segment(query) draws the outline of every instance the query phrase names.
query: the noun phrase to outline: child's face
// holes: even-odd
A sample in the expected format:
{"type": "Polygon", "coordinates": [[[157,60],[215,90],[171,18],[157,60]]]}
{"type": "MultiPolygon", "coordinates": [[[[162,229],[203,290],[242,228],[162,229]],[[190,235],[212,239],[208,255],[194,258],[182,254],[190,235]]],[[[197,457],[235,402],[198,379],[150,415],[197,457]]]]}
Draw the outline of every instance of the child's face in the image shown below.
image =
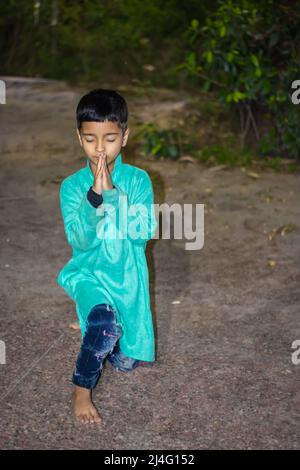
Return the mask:
{"type": "Polygon", "coordinates": [[[129,133],[129,129],[127,129],[123,136],[122,130],[118,127],[117,123],[109,121],[101,122],[91,121],[93,122],[86,121],[81,122],[81,131],[77,130],[80,144],[89,160],[96,165],[98,161],[100,152],[103,151],[107,154],[107,163],[109,164],[115,160],[119,153],[122,147],[126,146],[129,133]]]}

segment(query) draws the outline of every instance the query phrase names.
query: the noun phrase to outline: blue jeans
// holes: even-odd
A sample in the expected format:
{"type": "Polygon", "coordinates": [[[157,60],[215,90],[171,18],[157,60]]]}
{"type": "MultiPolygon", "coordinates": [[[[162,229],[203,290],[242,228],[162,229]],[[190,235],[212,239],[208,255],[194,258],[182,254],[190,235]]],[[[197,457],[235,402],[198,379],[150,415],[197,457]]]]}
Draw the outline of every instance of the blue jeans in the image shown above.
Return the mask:
{"type": "Polygon", "coordinates": [[[129,371],[135,368],[140,364],[139,360],[126,356],[121,352],[118,341],[123,332],[121,326],[117,325],[116,318],[113,308],[108,304],[97,304],[90,311],[87,321],[87,328],[80,348],[72,378],[72,383],[81,387],[88,388],[94,388],[100,378],[104,362],[106,358],[116,370],[129,371]]]}

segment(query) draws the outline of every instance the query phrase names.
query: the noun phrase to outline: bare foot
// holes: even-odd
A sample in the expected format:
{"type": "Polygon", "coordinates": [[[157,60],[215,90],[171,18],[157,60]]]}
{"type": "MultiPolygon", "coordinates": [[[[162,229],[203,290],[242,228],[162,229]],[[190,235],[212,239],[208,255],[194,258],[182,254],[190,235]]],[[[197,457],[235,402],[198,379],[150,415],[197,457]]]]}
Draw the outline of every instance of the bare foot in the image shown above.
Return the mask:
{"type": "Polygon", "coordinates": [[[96,423],[100,423],[102,419],[92,402],[91,397],[91,389],[80,387],[74,384],[74,388],[72,398],[73,412],[77,420],[85,424],[96,423]]]}
{"type": "Polygon", "coordinates": [[[76,330],[80,330],[80,327],[79,322],[74,322],[70,324],[69,323],[69,327],[72,329],[76,330]]]}

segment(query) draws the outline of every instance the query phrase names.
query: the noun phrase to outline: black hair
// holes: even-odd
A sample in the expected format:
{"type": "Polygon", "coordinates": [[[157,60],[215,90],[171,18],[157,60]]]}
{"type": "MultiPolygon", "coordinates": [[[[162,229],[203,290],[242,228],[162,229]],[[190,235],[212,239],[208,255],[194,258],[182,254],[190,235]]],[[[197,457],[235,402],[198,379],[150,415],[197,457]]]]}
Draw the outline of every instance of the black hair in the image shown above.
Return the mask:
{"type": "Polygon", "coordinates": [[[95,121],[100,122],[109,121],[116,122],[123,132],[124,133],[127,128],[128,114],[128,110],[126,101],[119,93],[114,90],[98,88],[91,91],[82,97],[79,102],[76,111],[77,127],[80,131],[82,121],[95,121]]]}

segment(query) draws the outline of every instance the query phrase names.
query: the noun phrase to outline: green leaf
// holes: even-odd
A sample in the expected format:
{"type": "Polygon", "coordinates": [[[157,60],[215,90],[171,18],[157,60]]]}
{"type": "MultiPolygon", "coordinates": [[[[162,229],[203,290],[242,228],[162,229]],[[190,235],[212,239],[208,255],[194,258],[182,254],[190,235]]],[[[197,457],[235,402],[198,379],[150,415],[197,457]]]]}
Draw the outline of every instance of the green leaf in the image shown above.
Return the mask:
{"type": "Polygon", "coordinates": [[[234,102],[238,102],[246,97],[246,94],[242,92],[238,91],[234,91],[233,96],[233,100],[234,102]]]}
{"type": "Polygon", "coordinates": [[[230,63],[232,62],[234,57],[234,53],[233,52],[229,52],[226,57],[227,61],[230,63]]]}
{"type": "Polygon", "coordinates": [[[197,29],[199,25],[199,21],[197,19],[193,19],[191,22],[191,26],[193,29],[197,29]]]}
{"type": "Polygon", "coordinates": [[[260,67],[256,68],[255,72],[255,76],[257,77],[261,77],[262,73],[260,68],[258,68],[260,67]]]}
{"type": "Polygon", "coordinates": [[[250,57],[251,61],[255,67],[259,67],[259,62],[257,56],[256,56],[253,54],[252,53],[250,57]]]}
{"type": "Polygon", "coordinates": [[[226,33],[226,29],[225,25],[222,25],[220,29],[220,37],[224,37],[226,33]]]}
{"type": "Polygon", "coordinates": [[[229,93],[226,97],[226,103],[228,103],[232,102],[233,98],[233,94],[231,93],[229,93]]]}
{"type": "Polygon", "coordinates": [[[152,152],[154,155],[158,153],[162,147],[162,144],[159,142],[158,142],[155,147],[152,148],[152,152]]]}
{"type": "Polygon", "coordinates": [[[212,64],[213,56],[213,55],[211,51],[208,51],[206,55],[207,62],[210,64],[211,62],[212,64]]]}

